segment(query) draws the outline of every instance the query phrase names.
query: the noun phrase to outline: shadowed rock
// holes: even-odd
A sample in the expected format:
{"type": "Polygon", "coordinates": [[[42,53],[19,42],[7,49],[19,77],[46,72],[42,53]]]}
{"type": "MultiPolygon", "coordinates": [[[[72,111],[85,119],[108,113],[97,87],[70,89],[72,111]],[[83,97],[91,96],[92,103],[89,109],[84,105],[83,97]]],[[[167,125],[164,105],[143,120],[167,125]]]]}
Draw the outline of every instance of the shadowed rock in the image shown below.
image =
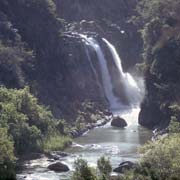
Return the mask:
{"type": "Polygon", "coordinates": [[[66,165],[60,162],[56,162],[58,163],[54,163],[48,166],[48,169],[56,172],[65,172],[69,171],[69,167],[66,165]]]}
{"type": "Polygon", "coordinates": [[[120,167],[118,167],[113,170],[113,172],[120,173],[124,173],[125,170],[128,170],[133,168],[134,167],[134,163],[130,161],[124,161],[126,162],[122,162],[119,166],[120,167]]]}
{"type": "Polygon", "coordinates": [[[123,118],[119,117],[114,117],[111,123],[111,126],[123,128],[127,126],[127,124],[125,120],[123,118]]]}

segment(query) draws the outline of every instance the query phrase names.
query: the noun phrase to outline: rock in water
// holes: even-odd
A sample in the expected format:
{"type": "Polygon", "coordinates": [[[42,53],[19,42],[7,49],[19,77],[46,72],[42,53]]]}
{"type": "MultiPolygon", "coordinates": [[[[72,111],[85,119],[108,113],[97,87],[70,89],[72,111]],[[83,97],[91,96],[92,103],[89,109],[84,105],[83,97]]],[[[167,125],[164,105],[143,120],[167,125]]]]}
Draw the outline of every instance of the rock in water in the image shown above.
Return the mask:
{"type": "Polygon", "coordinates": [[[126,161],[122,163],[118,166],[120,167],[115,168],[113,171],[113,172],[120,173],[124,173],[125,170],[129,170],[133,168],[135,165],[133,162],[129,161],[126,161]]]}
{"type": "Polygon", "coordinates": [[[69,171],[69,167],[66,165],[60,162],[55,163],[51,164],[48,166],[48,169],[56,172],[65,172],[69,171]]]}
{"type": "Polygon", "coordinates": [[[127,126],[127,124],[125,120],[123,118],[119,117],[114,117],[111,123],[111,126],[123,128],[127,126]]]}

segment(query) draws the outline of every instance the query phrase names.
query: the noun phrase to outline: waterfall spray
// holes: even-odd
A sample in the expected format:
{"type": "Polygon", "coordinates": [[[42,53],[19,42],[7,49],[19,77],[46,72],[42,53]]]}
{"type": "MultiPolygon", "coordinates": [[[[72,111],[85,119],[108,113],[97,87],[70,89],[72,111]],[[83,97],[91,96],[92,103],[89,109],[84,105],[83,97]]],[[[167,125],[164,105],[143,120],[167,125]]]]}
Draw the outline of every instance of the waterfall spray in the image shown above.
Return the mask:
{"type": "Polygon", "coordinates": [[[131,106],[138,106],[141,100],[141,95],[140,90],[136,82],[132,76],[128,73],[124,73],[122,66],[121,59],[115,48],[110,42],[103,38],[104,43],[105,42],[109,49],[111,53],[116,66],[119,72],[120,76],[117,78],[120,78],[122,81],[123,87],[124,87],[127,98],[129,101],[131,106]]]}
{"type": "MultiPolygon", "coordinates": [[[[84,35],[80,34],[80,36],[83,40],[84,41],[86,46],[87,46],[86,51],[87,57],[93,72],[97,77],[98,75],[96,69],[93,65],[89,51],[88,47],[90,46],[96,53],[98,59],[101,72],[102,80],[102,84],[104,91],[104,92],[112,110],[115,110],[123,108],[126,106],[126,107],[128,106],[121,103],[120,98],[115,95],[113,91],[114,87],[110,72],[108,67],[107,60],[100,45],[97,40],[91,37],[88,37],[84,35]]],[[[136,82],[133,78],[129,73],[124,73],[121,62],[121,60],[115,48],[110,42],[103,38],[103,41],[107,46],[113,58],[116,68],[117,69],[119,73],[119,77],[117,77],[122,83],[122,87],[125,91],[126,98],[128,99],[130,106],[138,106],[140,102],[141,97],[140,94],[140,90],[136,82]]]]}

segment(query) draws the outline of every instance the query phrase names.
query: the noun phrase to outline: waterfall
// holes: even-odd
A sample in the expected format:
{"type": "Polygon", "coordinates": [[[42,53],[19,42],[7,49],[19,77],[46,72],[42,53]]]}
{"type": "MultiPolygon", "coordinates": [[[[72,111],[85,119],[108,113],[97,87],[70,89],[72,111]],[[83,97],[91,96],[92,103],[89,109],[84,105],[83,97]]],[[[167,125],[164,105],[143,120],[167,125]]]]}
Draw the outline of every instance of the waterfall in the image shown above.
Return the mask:
{"type": "Polygon", "coordinates": [[[94,74],[97,82],[97,84],[99,87],[102,92],[102,88],[103,89],[99,80],[97,72],[91,60],[90,54],[88,49],[85,47],[85,50],[89,63],[94,74]]]}
{"type": "Polygon", "coordinates": [[[105,93],[106,96],[110,104],[111,108],[112,109],[116,109],[121,106],[123,106],[120,103],[118,98],[114,95],[113,90],[113,85],[111,79],[111,77],[108,70],[107,62],[100,46],[98,42],[93,38],[88,38],[89,45],[94,48],[95,52],[96,51],[100,66],[102,76],[102,80],[105,93]]]}
{"type": "MultiPolygon", "coordinates": [[[[110,105],[110,108],[113,110],[124,108],[126,106],[122,103],[121,103],[120,99],[114,92],[114,87],[111,75],[108,67],[107,60],[101,47],[97,40],[94,38],[85,36],[85,35],[80,34],[81,39],[82,38],[85,43],[86,47],[86,51],[87,57],[93,72],[97,78],[99,76],[98,75],[97,71],[92,62],[89,50],[90,47],[96,52],[99,63],[100,69],[101,70],[102,84],[104,91],[106,97],[110,105]]],[[[116,78],[121,82],[122,86],[122,87],[125,91],[126,97],[128,99],[130,106],[135,106],[136,104],[137,106],[140,101],[140,90],[137,85],[136,81],[133,78],[129,73],[124,73],[122,67],[121,60],[116,50],[112,44],[105,39],[103,37],[102,41],[106,44],[108,49],[111,54],[117,70],[118,70],[119,76],[116,78]]]]}
{"type": "Polygon", "coordinates": [[[128,73],[124,73],[123,70],[122,66],[121,59],[114,46],[109,42],[105,39],[103,37],[103,41],[105,42],[109,49],[113,57],[113,59],[118,70],[120,75],[120,77],[119,77],[122,81],[123,86],[125,89],[126,95],[129,101],[131,106],[138,106],[141,100],[141,95],[140,90],[136,82],[132,76],[128,73]]]}

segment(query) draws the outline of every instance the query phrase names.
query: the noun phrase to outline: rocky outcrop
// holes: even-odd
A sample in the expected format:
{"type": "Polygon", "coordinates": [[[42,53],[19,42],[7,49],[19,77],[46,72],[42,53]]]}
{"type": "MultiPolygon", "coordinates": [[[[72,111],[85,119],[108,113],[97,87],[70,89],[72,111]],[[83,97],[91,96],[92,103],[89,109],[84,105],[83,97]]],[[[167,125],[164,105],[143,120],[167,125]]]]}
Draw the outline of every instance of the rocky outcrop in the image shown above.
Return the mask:
{"type": "MultiPolygon", "coordinates": [[[[72,2],[71,0],[54,0],[57,5],[57,10],[60,18],[66,21],[61,21],[57,18],[54,6],[52,4],[46,6],[47,10],[43,11],[43,13],[33,6],[25,6],[26,2],[12,2],[11,8],[7,7],[9,3],[1,2],[1,4],[4,4],[1,9],[9,17],[12,22],[12,28],[18,33],[18,37],[14,39],[22,38],[22,42],[26,44],[29,49],[34,51],[34,55],[32,57],[32,65],[29,60],[24,64],[28,64],[28,67],[22,67],[28,71],[28,76],[24,79],[23,77],[24,84],[29,85],[31,90],[36,96],[42,104],[49,106],[56,118],[61,118],[73,124],[81,113],[81,112],[85,113],[84,119],[93,121],[89,115],[91,113],[98,114],[108,107],[107,100],[98,84],[87,59],[87,55],[85,49],[84,44],[78,36],[72,35],[74,32],[92,34],[98,34],[102,37],[106,37],[111,42],[118,48],[122,58],[127,60],[123,62],[124,67],[127,69],[136,63],[140,59],[136,53],[140,47],[135,39],[139,37],[135,27],[131,24],[127,22],[128,18],[133,14],[136,1],[132,0],[127,2],[123,0],[115,0],[112,4],[109,0],[97,1],[93,0],[89,2],[81,0],[76,0],[72,2]],[[31,12],[34,7],[35,9],[35,15],[33,16],[28,15],[28,21],[24,19],[23,12],[31,12]],[[91,110],[84,109],[84,104],[91,104],[91,110]],[[50,9],[51,5],[52,5],[52,13],[49,13],[50,9]],[[48,21],[44,22],[45,17],[48,17],[48,21]],[[128,52],[126,51],[132,44],[132,46],[128,52]],[[28,70],[32,68],[32,72],[28,70]],[[11,12],[8,11],[12,8],[11,12]],[[39,17],[38,19],[34,17],[39,17]]],[[[92,51],[92,55],[95,66],[98,64],[96,54],[92,51]]],[[[17,74],[23,74],[18,69],[17,74]]]]}
{"type": "Polygon", "coordinates": [[[127,170],[128,170],[132,169],[135,165],[133,162],[129,161],[124,161],[126,162],[122,162],[118,167],[113,170],[113,172],[119,173],[123,173],[127,170]]]}
{"type": "Polygon", "coordinates": [[[138,32],[137,27],[128,21],[131,17],[136,14],[135,8],[137,1],[135,0],[123,1],[125,0],[114,0],[113,3],[108,0],[103,0],[99,1],[93,0],[87,2],[83,0],[74,0],[73,2],[70,0],[55,0],[59,16],[67,21],[69,26],[68,30],[73,31],[78,29],[81,33],[86,31],[87,32],[95,32],[106,38],[112,42],[118,50],[121,57],[124,61],[122,62],[124,69],[129,69],[141,59],[140,57],[142,45],[142,41],[138,32]],[[77,24],[80,26],[77,29],[77,24]]]}
{"type": "Polygon", "coordinates": [[[178,67],[180,56],[176,53],[180,50],[179,41],[180,40],[172,39],[167,41],[163,46],[155,50],[151,56],[151,62],[148,62],[147,69],[145,74],[146,88],[146,95],[141,105],[141,111],[139,115],[139,123],[144,126],[148,128],[154,129],[158,128],[159,129],[163,129],[167,127],[170,121],[172,115],[177,116],[178,113],[174,111],[172,105],[174,104],[178,104],[180,97],[179,89],[180,89],[179,82],[180,84],[179,77],[180,73],[178,67]]]}
{"type": "Polygon", "coordinates": [[[118,117],[114,117],[111,123],[111,126],[123,128],[127,126],[127,125],[126,121],[122,118],[117,116],[118,117]]]}
{"type": "MultiPolygon", "coordinates": [[[[70,122],[75,122],[78,117],[83,113],[84,119],[91,121],[90,113],[97,115],[102,112],[107,108],[107,101],[101,88],[97,82],[96,78],[93,73],[89,61],[88,62],[85,46],[81,39],[79,35],[69,34],[64,34],[63,39],[62,45],[61,49],[63,49],[63,57],[61,60],[53,61],[51,63],[51,68],[48,64],[44,65],[48,69],[54,69],[50,71],[53,73],[39,82],[39,91],[42,92],[38,95],[44,104],[49,105],[54,115],[58,118],[62,118],[70,122]]],[[[95,55],[92,55],[94,60],[97,62],[97,59],[95,55]]]]}
{"type": "Polygon", "coordinates": [[[66,165],[60,162],[56,162],[58,163],[54,163],[48,166],[48,169],[56,172],[65,172],[69,171],[69,167],[66,165]]]}
{"type": "Polygon", "coordinates": [[[50,160],[55,161],[53,160],[57,161],[55,160],[60,160],[60,159],[65,157],[69,155],[69,154],[64,152],[58,151],[53,151],[45,154],[50,160]]]}

